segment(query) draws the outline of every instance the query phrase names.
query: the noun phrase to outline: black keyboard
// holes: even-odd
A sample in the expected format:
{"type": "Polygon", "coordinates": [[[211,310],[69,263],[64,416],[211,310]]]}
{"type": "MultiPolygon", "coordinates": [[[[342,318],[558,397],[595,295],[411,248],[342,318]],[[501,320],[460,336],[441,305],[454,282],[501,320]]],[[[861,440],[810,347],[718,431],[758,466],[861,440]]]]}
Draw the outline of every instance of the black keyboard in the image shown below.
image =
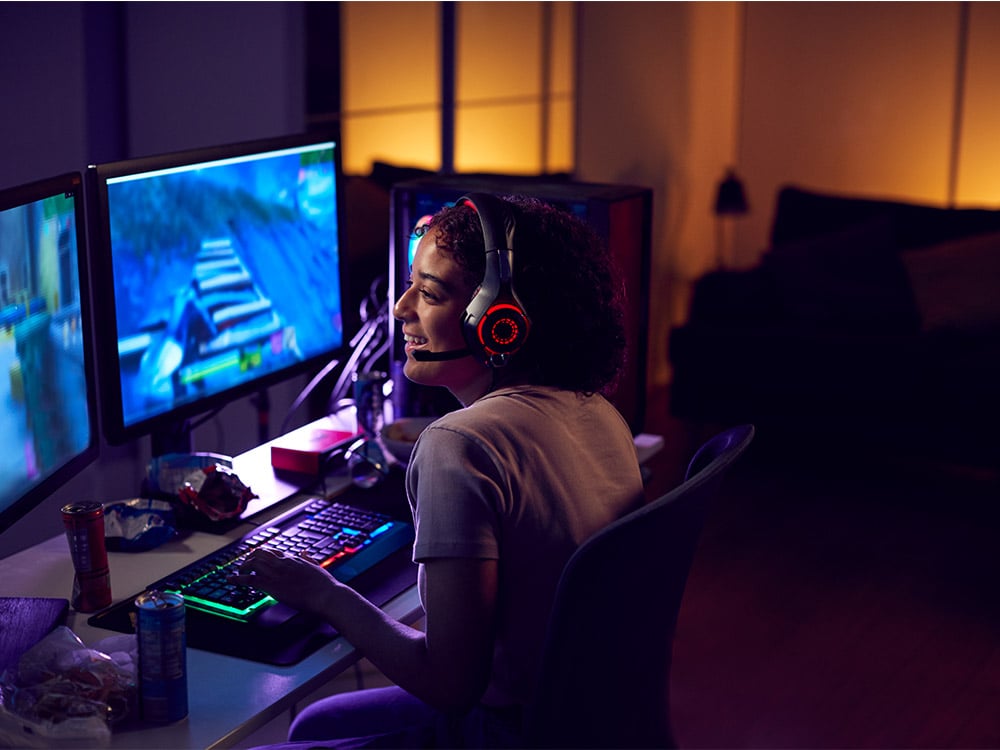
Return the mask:
{"type": "Polygon", "coordinates": [[[189,608],[231,619],[248,622],[277,602],[272,597],[251,587],[231,583],[226,580],[253,550],[260,548],[279,550],[289,555],[299,555],[327,568],[337,579],[345,583],[414,540],[413,525],[376,512],[321,498],[313,498],[235,541],[153,584],[149,588],[181,594],[189,608]]]}

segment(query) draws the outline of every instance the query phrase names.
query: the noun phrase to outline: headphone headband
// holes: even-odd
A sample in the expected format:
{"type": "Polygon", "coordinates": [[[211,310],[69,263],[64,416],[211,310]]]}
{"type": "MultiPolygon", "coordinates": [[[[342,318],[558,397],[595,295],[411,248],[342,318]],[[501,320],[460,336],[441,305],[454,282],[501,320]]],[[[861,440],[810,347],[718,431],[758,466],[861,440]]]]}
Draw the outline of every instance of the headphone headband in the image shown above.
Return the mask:
{"type": "Polygon", "coordinates": [[[503,200],[487,193],[469,193],[455,203],[471,207],[478,215],[483,233],[486,256],[484,278],[463,316],[463,333],[470,348],[481,356],[484,362],[490,366],[497,367],[507,364],[509,357],[520,349],[530,330],[530,321],[514,290],[513,281],[513,253],[516,218],[511,206],[503,200]]]}

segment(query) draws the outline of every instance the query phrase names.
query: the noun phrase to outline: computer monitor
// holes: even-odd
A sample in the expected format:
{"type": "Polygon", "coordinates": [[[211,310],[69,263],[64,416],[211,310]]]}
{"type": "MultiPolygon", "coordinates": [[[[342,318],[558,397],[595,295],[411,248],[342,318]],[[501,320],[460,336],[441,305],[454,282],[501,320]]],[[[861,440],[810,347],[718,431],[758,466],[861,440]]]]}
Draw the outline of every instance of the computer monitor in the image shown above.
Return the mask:
{"type": "Polygon", "coordinates": [[[323,133],[250,142],[90,166],[87,172],[91,209],[91,260],[95,291],[95,322],[104,335],[97,339],[102,423],[108,443],[117,444],[148,434],[153,437],[153,455],[190,448],[189,419],[331,360],[345,343],[342,285],[340,157],[337,137],[323,133]]]}
{"type": "Polygon", "coordinates": [[[75,172],[0,191],[0,357],[5,371],[0,379],[3,406],[0,428],[0,534],[94,460],[98,452],[98,428],[86,257],[85,218],[82,175],[75,172]]]}

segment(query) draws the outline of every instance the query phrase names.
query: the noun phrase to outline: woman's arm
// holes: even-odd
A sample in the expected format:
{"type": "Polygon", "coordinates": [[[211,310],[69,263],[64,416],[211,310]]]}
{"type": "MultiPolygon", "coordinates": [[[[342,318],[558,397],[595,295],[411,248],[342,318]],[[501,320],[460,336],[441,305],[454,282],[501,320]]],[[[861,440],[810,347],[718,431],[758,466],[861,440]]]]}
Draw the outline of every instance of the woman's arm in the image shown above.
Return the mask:
{"type": "Polygon", "coordinates": [[[297,610],[313,614],[329,622],[393,682],[430,705],[443,710],[469,708],[479,700],[488,682],[492,661],[497,593],[497,560],[437,557],[422,564],[423,601],[426,614],[423,632],[396,621],[351,588],[340,583],[324,569],[300,558],[281,556],[261,550],[250,557],[233,581],[254,586],[297,610]]]}

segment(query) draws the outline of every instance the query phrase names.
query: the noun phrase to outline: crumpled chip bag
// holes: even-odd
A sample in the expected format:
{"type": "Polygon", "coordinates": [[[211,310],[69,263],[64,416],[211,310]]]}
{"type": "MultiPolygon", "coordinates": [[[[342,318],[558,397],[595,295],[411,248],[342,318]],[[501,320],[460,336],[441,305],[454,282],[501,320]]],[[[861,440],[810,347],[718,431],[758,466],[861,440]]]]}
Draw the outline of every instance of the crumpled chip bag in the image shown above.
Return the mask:
{"type": "Polygon", "coordinates": [[[256,495],[244,484],[233,470],[231,458],[211,453],[191,453],[187,454],[169,454],[152,459],[149,472],[150,482],[157,491],[176,497],[182,504],[191,508],[212,521],[217,521],[238,517],[256,495]]]}
{"type": "Polygon", "coordinates": [[[139,552],[154,548],[168,541],[177,534],[173,504],[167,501],[148,498],[131,498],[104,504],[104,521],[106,546],[109,551],[139,552]]]}
{"type": "Polygon", "coordinates": [[[138,700],[137,665],[137,644],[135,635],[117,635],[105,639],[94,648],[87,647],[72,630],[65,626],[59,626],[21,656],[16,668],[8,668],[0,677],[0,747],[76,747],[86,740],[87,746],[107,746],[110,742],[111,726],[137,713],[138,700]]]}

